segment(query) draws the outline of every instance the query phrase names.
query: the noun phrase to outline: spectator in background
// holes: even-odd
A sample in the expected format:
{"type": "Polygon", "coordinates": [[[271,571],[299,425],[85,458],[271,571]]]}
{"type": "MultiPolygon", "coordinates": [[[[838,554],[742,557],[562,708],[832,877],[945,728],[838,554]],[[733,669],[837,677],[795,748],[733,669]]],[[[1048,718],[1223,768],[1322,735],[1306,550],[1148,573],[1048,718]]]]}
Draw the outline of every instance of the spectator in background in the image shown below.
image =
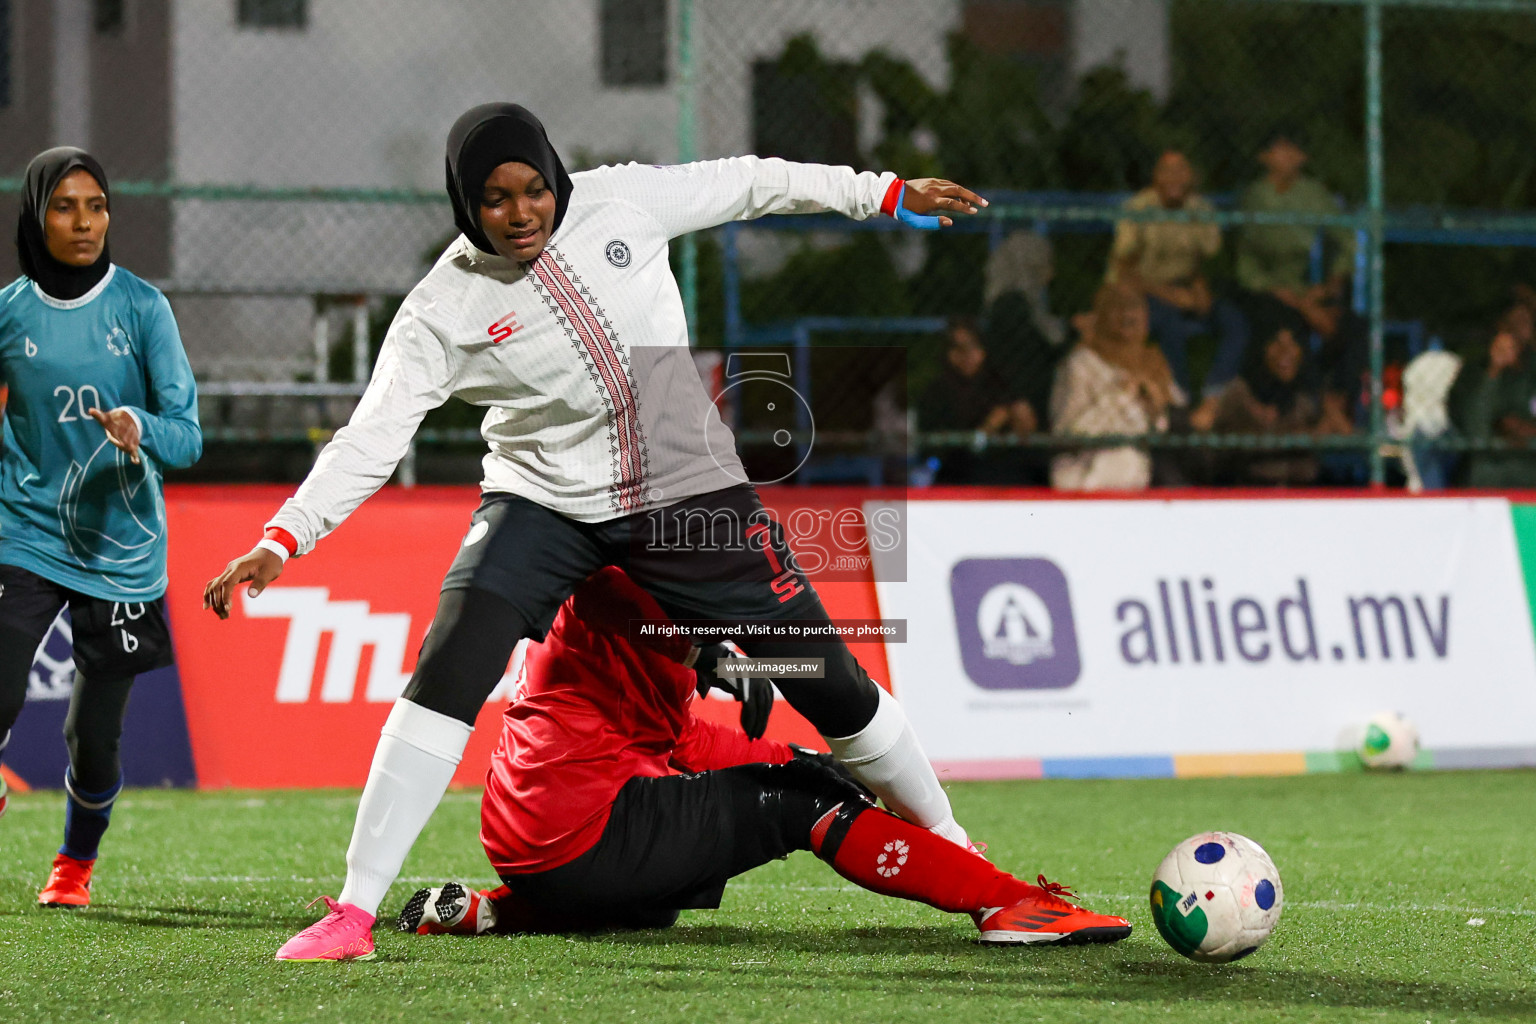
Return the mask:
{"type": "MultiPolygon", "coordinates": [[[[1180,388],[1193,394],[1187,352],[1189,340],[1206,333],[1218,339],[1217,354],[1200,390],[1204,400],[1190,418],[1197,427],[1208,428],[1215,411],[1220,389],[1238,373],[1248,336],[1247,325],[1240,311],[1229,301],[1215,299],[1202,265],[1220,251],[1221,237],[1217,224],[1125,220],[1117,223],[1106,280],[1124,282],[1143,291],[1147,297],[1151,336],[1161,349],[1180,388]]],[[[1184,154],[1171,148],[1161,155],[1154,168],[1151,185],[1124,202],[1127,210],[1211,211],[1211,204],[1195,192],[1195,172],[1184,154]]]]}
{"type": "MultiPolygon", "coordinates": [[[[1070,346],[1064,344],[1068,329],[1060,317],[1051,314],[1048,290],[1054,275],[1052,246],[1049,239],[1034,232],[1015,232],[993,250],[986,265],[983,343],[989,354],[991,371],[1002,376],[1011,399],[1015,427],[1032,424],[1031,429],[1044,429],[1055,367],[1070,346]]],[[[1045,480],[1043,461],[1036,468],[1041,483],[1045,480]]]]}
{"type": "MultiPolygon", "coordinates": [[[[1105,283],[1096,295],[1089,329],[1058,368],[1050,404],[1052,431],[1058,435],[1086,435],[1139,434],[1168,429],[1170,410],[1187,404],[1162,352],[1148,341],[1149,319],[1146,297],[1127,283],[1105,283]]],[[[1143,448],[1126,446],[1111,448],[1093,448],[1057,455],[1052,461],[1051,482],[1059,490],[1145,489],[1152,483],[1152,458],[1143,448]]]]}
{"type": "MultiPolygon", "coordinates": [[[[1347,296],[1354,257],[1354,236],[1348,228],[1326,229],[1331,255],[1326,258],[1326,278],[1318,284],[1309,283],[1311,252],[1318,230],[1305,226],[1265,225],[1243,227],[1236,248],[1236,275],[1250,319],[1267,299],[1277,300],[1300,314],[1323,342],[1318,354],[1323,386],[1322,421],[1327,433],[1350,433],[1368,359],[1368,345],[1364,322],[1348,309],[1347,296]]],[[[1338,214],[1340,204],[1322,183],[1301,173],[1309,158],[1294,131],[1276,131],[1258,156],[1267,173],[1244,191],[1240,208],[1247,212],[1306,214],[1338,214]]]]}
{"type": "Polygon", "coordinates": [[[1524,306],[1527,312],[1536,320],[1536,289],[1524,283],[1516,283],[1512,289],[1515,305],[1524,306]]]}
{"type": "MultiPolygon", "coordinates": [[[[1239,374],[1221,394],[1213,428],[1219,433],[1273,435],[1309,434],[1315,431],[1321,419],[1320,401],[1304,341],[1307,325],[1296,312],[1282,306],[1272,318],[1253,324],[1257,345],[1250,351],[1239,374]]],[[[1283,451],[1256,457],[1239,453],[1221,458],[1216,482],[1257,485],[1288,486],[1312,484],[1318,476],[1318,461],[1310,451],[1283,451]]]]}
{"type": "MultiPolygon", "coordinates": [[[[1500,439],[1524,445],[1536,439],[1536,358],[1532,344],[1536,329],[1530,307],[1519,303],[1503,314],[1485,357],[1470,360],[1463,367],[1450,396],[1451,415],[1462,432],[1472,440],[1500,439]]],[[[1468,485],[1485,488],[1536,487],[1536,452],[1477,453],[1471,458],[1468,485]]]]}
{"type": "MultiPolygon", "coordinates": [[[[1536,341],[1536,305],[1520,297],[1505,313],[1499,322],[1498,330],[1512,334],[1522,347],[1531,348],[1536,341]]],[[[1524,289],[1516,289],[1518,294],[1524,289]]]]}
{"type": "Polygon", "coordinates": [[[1051,346],[1061,346],[1067,335],[1066,327],[1061,318],[1052,314],[1050,308],[1049,287],[1055,275],[1053,246],[1048,238],[1031,231],[1018,231],[1011,234],[989,254],[984,273],[984,302],[989,311],[1005,296],[1015,296],[1021,307],[1027,309],[1030,329],[1043,341],[1051,346]]]}
{"type": "MultiPolygon", "coordinates": [[[[1038,418],[1031,404],[1012,395],[1007,378],[989,364],[989,357],[975,317],[957,317],[950,321],[946,337],[945,360],[939,375],[924,391],[918,403],[918,428],[923,431],[964,431],[999,437],[1011,434],[1027,435],[1038,430],[1038,418]]],[[[995,458],[982,459],[982,453],[966,449],[949,449],[941,457],[941,467],[935,479],[938,483],[960,484],[1020,482],[1008,452],[998,452],[995,458]]]]}

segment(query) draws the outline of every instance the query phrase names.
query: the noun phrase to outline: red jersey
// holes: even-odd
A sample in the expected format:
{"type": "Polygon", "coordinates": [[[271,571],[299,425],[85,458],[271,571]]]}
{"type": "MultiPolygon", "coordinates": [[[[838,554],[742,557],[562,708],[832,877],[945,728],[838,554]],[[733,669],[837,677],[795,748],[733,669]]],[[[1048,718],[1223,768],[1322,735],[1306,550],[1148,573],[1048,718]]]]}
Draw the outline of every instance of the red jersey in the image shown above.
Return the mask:
{"type": "Polygon", "coordinates": [[[612,803],[622,786],[632,777],[701,771],[748,763],[785,763],[793,756],[788,746],[770,740],[749,740],[743,733],[696,718],[688,707],[696,695],[694,671],[684,665],[693,647],[686,638],[633,636],[631,624],[668,622],[661,608],[620,570],[609,567],[587,579],[562,606],[544,642],[527,647],[518,693],[505,713],[501,738],[488,771],[483,801],[481,841],[494,867],[505,873],[524,873],[552,869],[575,859],[595,844],[608,820],[612,803]]]}

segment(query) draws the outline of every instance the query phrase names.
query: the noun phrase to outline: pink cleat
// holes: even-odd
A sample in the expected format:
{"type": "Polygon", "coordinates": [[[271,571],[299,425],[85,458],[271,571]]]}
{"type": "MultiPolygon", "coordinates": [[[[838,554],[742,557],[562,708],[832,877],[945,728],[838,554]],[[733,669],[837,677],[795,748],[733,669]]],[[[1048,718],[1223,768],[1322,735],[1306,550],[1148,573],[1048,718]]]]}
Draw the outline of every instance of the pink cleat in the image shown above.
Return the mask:
{"type": "Polygon", "coordinates": [[[313,962],[351,960],[370,960],[376,957],[371,931],[376,918],[353,904],[339,903],[327,896],[321,896],[308,905],[323,900],[328,909],[326,916],[293,937],[277,951],[275,959],[281,961],[313,962]]]}

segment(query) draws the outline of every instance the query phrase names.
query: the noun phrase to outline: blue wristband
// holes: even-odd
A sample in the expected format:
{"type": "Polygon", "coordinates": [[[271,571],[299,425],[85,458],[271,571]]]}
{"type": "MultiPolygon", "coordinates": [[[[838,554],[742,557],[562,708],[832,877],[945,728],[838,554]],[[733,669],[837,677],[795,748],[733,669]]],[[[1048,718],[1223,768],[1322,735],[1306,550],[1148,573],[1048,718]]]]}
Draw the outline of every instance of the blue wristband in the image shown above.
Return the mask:
{"type": "Polygon", "coordinates": [[[942,227],[940,217],[931,215],[921,215],[904,208],[904,197],[907,185],[903,183],[899,192],[896,204],[895,215],[899,221],[913,228],[920,230],[938,230],[942,227]]]}

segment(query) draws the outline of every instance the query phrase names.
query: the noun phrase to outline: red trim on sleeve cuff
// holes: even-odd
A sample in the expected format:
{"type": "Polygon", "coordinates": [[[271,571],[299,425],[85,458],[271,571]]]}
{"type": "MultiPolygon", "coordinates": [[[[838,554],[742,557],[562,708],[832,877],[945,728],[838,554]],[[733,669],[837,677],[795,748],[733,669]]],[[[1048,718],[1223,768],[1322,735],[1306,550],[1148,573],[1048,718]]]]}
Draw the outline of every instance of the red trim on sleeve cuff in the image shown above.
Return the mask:
{"type": "Polygon", "coordinates": [[[892,183],[887,190],[881,204],[880,210],[883,215],[895,217],[896,213],[896,207],[901,190],[905,183],[903,179],[897,178],[892,183]]]}
{"type": "Polygon", "coordinates": [[[286,548],[290,556],[296,555],[298,544],[296,540],[290,533],[283,529],[275,527],[270,527],[265,530],[263,535],[264,539],[272,540],[286,548]]]}

